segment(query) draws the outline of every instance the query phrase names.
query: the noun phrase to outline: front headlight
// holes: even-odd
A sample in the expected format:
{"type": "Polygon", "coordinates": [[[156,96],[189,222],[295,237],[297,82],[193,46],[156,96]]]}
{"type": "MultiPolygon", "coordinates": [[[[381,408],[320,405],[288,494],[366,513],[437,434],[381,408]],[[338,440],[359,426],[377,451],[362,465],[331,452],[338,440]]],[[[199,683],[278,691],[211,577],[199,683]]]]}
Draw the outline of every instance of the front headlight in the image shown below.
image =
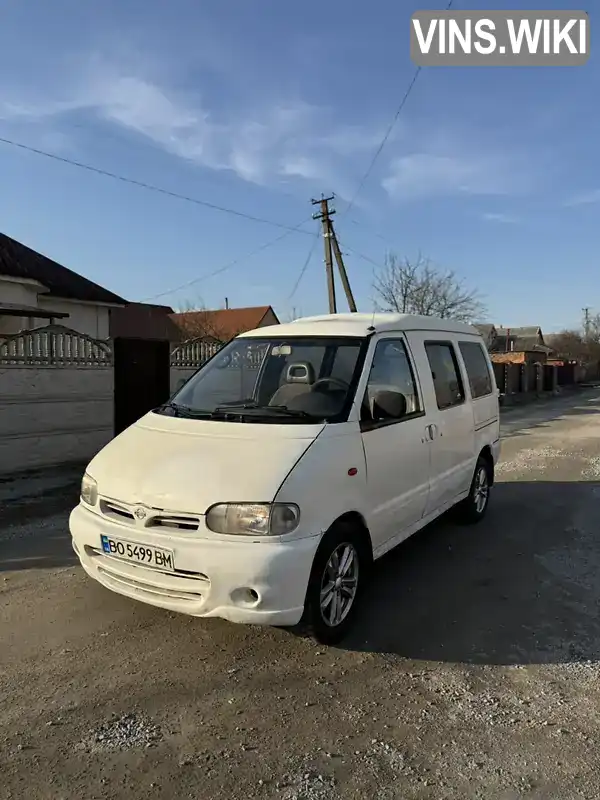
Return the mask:
{"type": "Polygon", "coordinates": [[[97,482],[92,477],[85,473],[82,479],[80,494],[81,500],[86,504],[90,506],[95,506],[98,498],[97,482]]]}
{"type": "Polygon", "coordinates": [[[268,536],[280,536],[291,532],[297,528],[300,518],[300,511],[297,505],[280,503],[266,504],[235,503],[231,504],[218,504],[212,507],[207,511],[205,520],[207,528],[215,533],[268,536]]]}

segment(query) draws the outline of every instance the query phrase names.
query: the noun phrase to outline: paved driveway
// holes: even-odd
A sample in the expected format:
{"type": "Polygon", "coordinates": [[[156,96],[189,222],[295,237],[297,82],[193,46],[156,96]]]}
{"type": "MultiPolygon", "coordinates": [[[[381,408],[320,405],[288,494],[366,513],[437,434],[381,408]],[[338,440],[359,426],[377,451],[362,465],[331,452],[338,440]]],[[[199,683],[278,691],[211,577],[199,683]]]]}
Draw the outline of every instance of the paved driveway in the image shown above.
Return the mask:
{"type": "Polygon", "coordinates": [[[591,391],[534,408],[510,411],[504,417],[504,452],[488,520],[471,530],[442,519],[382,560],[356,632],[341,648],[325,648],[285,631],[239,627],[220,621],[200,621],[157,610],[112,594],[85,577],[73,561],[66,530],[67,513],[78,493],[71,474],[31,483],[27,499],[17,485],[0,486],[0,681],[0,799],[154,798],[245,799],[452,798],[598,798],[600,604],[600,392],[591,391]]]}

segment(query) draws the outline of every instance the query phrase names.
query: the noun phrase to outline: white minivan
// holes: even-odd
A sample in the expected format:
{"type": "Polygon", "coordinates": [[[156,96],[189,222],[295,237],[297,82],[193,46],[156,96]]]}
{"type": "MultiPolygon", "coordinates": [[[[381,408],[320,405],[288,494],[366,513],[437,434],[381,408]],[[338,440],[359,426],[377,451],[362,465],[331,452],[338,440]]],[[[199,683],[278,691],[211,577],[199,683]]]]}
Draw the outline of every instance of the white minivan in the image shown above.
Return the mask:
{"type": "Polygon", "coordinates": [[[82,480],[81,499],[69,518],[74,548],[85,571],[108,589],[156,606],[200,617],[220,617],[234,622],[286,626],[308,623],[318,642],[338,642],[352,623],[372,562],[456,504],[466,522],[480,521],[486,513],[500,447],[498,393],[489,356],[476,328],[449,320],[411,315],[351,313],[306,318],[245,333],[232,340],[194,374],[165,404],[151,411],[109,443],[92,459],[82,480]]]}

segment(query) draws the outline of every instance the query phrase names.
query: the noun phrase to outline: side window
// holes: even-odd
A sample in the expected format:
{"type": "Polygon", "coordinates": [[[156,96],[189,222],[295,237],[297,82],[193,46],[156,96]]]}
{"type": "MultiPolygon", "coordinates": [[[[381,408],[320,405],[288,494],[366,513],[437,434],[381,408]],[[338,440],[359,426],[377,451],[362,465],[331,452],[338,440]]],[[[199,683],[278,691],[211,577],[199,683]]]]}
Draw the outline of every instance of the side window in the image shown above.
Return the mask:
{"type": "Polygon", "coordinates": [[[465,396],[459,368],[453,346],[449,343],[440,343],[426,342],[425,347],[432,374],[437,402],[439,409],[446,409],[464,402],[465,396]]]}
{"type": "Polygon", "coordinates": [[[383,391],[400,392],[406,398],[406,410],[405,415],[420,413],[422,409],[412,367],[403,340],[399,339],[386,339],[378,342],[375,351],[369,375],[363,406],[363,414],[368,419],[373,419],[373,403],[378,392],[383,391]]]}
{"type": "Polygon", "coordinates": [[[476,342],[459,342],[460,351],[464,361],[473,399],[485,396],[491,394],[493,390],[493,386],[487,359],[480,343],[476,342]]]}

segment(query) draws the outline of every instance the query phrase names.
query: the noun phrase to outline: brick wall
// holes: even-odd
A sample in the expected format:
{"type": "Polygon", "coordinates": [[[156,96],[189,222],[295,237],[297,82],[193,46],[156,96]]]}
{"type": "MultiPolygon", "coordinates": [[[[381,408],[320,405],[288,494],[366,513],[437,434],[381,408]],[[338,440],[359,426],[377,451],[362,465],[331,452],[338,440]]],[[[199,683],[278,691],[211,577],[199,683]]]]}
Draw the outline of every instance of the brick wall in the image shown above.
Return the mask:
{"type": "Polygon", "coordinates": [[[525,363],[526,358],[526,354],[522,352],[516,352],[499,353],[493,353],[490,355],[491,359],[494,363],[507,364],[520,364],[525,363]]]}
{"type": "Polygon", "coordinates": [[[546,363],[547,357],[545,353],[537,352],[510,351],[505,353],[494,353],[490,354],[491,360],[497,363],[533,364],[538,363],[546,363]]]}

